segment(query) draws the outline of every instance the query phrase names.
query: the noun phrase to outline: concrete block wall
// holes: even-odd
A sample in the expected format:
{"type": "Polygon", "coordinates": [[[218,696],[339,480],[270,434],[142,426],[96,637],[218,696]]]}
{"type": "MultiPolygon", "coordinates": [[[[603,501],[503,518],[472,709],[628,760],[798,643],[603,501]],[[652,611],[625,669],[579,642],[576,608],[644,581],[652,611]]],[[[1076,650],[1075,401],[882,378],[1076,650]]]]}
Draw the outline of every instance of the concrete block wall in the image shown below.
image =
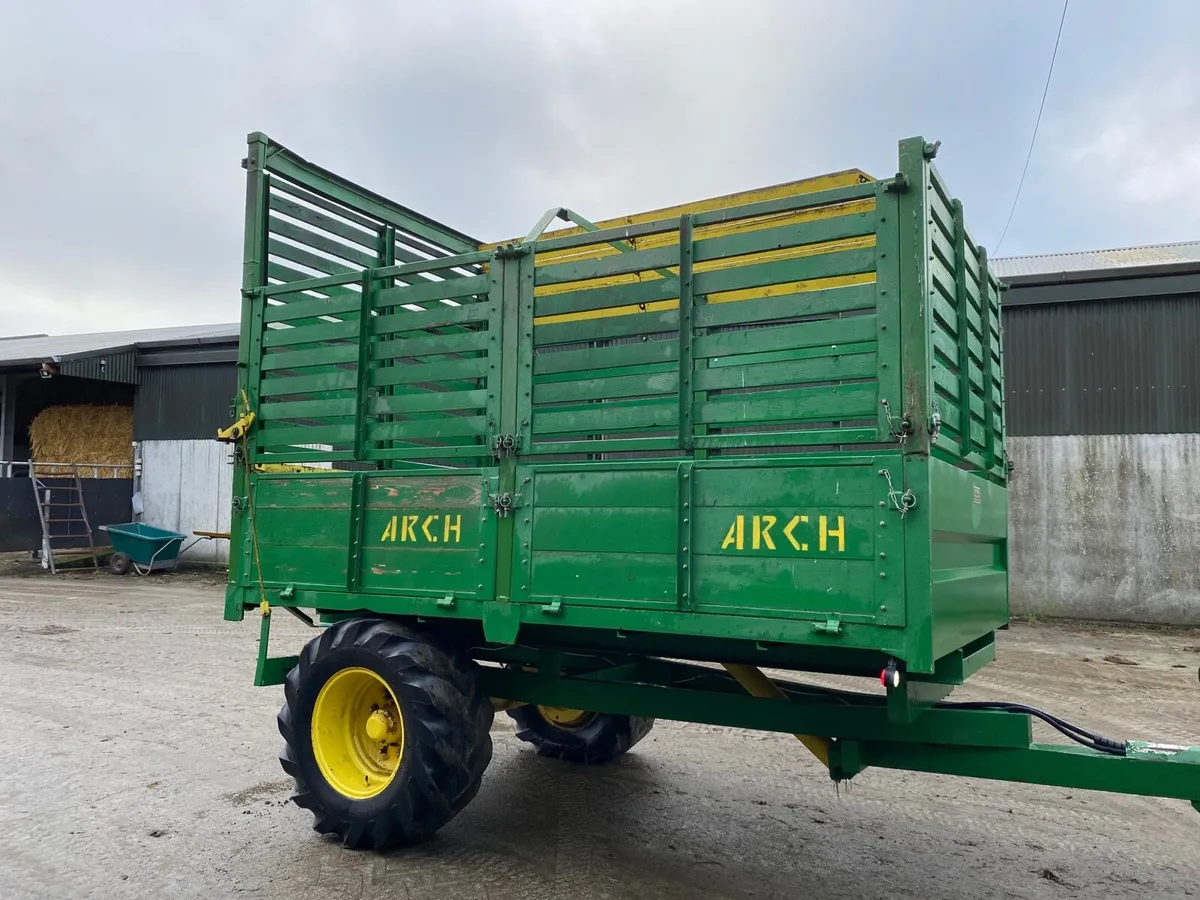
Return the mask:
{"type": "Polygon", "coordinates": [[[1200,625],[1200,434],[1144,434],[1010,437],[1006,445],[1015,467],[1009,491],[1009,556],[1012,613],[1120,621],[1200,625]]]}

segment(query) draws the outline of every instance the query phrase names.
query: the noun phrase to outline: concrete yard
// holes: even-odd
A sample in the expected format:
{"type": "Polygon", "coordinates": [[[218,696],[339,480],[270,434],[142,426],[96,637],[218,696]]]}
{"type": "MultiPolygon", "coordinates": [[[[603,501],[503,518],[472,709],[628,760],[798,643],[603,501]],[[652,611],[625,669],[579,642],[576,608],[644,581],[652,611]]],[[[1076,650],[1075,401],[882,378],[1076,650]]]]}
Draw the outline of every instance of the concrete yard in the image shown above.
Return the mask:
{"type": "MultiPolygon", "coordinates": [[[[1185,898],[1200,895],[1200,815],[1187,803],[872,770],[839,792],[792,737],[659,721],[651,736],[617,764],[588,770],[538,758],[515,738],[506,715],[497,717],[495,757],[476,801],[433,841],[386,857],[346,851],[311,832],[309,814],[288,803],[290,785],[275,759],[280,743],[274,720],[282,689],[251,687],[257,623],[224,623],[220,584],[169,576],[142,578],[0,578],[0,898],[489,898],[795,898],[871,900],[1013,897],[1185,898]]],[[[955,696],[1034,703],[1107,735],[1200,744],[1200,632],[1132,630],[1020,624],[1001,636],[1000,659],[955,696]]],[[[277,625],[281,649],[303,639],[304,630],[286,616],[277,625]]]]}

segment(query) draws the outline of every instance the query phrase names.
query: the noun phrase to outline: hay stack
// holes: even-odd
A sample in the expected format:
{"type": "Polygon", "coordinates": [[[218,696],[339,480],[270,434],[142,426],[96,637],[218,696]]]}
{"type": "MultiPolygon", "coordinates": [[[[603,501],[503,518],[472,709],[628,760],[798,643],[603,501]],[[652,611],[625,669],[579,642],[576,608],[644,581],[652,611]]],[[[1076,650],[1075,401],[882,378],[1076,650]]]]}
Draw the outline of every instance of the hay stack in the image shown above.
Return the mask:
{"type": "MultiPolygon", "coordinates": [[[[131,468],[112,470],[103,466],[133,466],[133,407],[118,406],[70,405],[50,407],[39,413],[30,426],[31,457],[34,463],[80,463],[79,475],[84,478],[132,478],[131,468]]],[[[50,475],[55,470],[48,468],[44,474],[50,475]]]]}

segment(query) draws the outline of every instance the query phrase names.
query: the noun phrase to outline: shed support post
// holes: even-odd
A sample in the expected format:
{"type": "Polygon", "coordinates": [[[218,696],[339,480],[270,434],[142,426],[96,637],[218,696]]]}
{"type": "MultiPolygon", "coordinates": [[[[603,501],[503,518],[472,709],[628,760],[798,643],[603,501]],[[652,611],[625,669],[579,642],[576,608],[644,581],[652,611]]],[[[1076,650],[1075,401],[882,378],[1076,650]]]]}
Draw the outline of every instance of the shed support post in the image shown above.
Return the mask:
{"type": "MultiPolygon", "coordinates": [[[[16,380],[8,375],[1,375],[0,380],[0,461],[9,462],[13,461],[15,417],[15,396],[16,380]]],[[[6,467],[5,471],[0,472],[1,477],[10,477],[11,473],[6,467]]]]}

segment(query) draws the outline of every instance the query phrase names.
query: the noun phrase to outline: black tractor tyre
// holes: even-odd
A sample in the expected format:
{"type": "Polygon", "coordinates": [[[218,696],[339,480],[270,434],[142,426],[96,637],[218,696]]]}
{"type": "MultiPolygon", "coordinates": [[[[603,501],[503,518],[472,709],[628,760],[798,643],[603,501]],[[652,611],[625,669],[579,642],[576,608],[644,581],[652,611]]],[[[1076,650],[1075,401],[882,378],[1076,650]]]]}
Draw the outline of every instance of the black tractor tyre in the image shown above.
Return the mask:
{"type": "Polygon", "coordinates": [[[649,733],[655,722],[654,718],[590,712],[576,724],[564,728],[547,718],[540,706],[524,705],[506,711],[516,724],[516,737],[534,746],[538,755],[580,764],[602,764],[617,758],[629,750],[649,733]]]}
{"type": "Polygon", "coordinates": [[[339,838],[346,848],[384,851],[427,838],[452,819],[477,794],[482,776],[492,757],[490,730],[494,714],[491,700],[478,688],[473,660],[433,636],[393,621],[373,617],[347,620],[331,625],[304,647],[298,662],[285,679],[285,702],[277,718],[284,745],[280,755],[281,768],[296,781],[292,801],[314,814],[314,831],[339,838]],[[319,694],[336,674],[353,669],[366,669],[384,683],[395,701],[403,728],[402,750],[390,781],[371,797],[353,797],[340,790],[325,775],[313,747],[313,713],[319,694]]]}
{"type": "Polygon", "coordinates": [[[132,560],[127,554],[118,551],[113,553],[110,557],[108,563],[108,569],[112,574],[120,576],[127,574],[132,569],[132,560]]]}

